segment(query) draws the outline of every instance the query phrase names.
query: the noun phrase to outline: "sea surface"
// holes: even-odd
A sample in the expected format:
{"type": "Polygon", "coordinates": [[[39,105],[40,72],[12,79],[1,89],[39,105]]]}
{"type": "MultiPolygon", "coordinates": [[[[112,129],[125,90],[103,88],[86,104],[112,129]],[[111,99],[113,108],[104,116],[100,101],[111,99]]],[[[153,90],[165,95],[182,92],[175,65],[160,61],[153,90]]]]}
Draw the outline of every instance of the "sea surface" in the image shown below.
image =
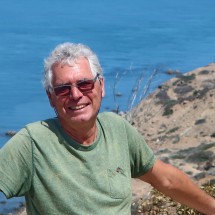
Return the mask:
{"type": "MultiPolygon", "coordinates": [[[[11,130],[17,131],[27,123],[51,117],[55,115],[49,104],[44,90],[41,83],[43,72],[43,60],[57,44],[65,42],[83,43],[91,47],[97,54],[103,68],[106,84],[106,96],[103,100],[101,111],[110,111],[114,110],[127,111],[138,103],[146,93],[144,91],[156,70],[156,74],[152,79],[148,93],[170,78],[164,71],[170,69],[177,70],[183,73],[214,62],[215,58],[215,15],[214,11],[215,5],[215,0],[179,0],[144,0],[131,1],[127,0],[104,1],[98,0],[66,0],[60,1],[34,0],[30,1],[18,0],[2,0],[0,8],[0,73],[1,77],[0,92],[0,149],[8,139],[5,133],[11,130]],[[140,93],[136,99],[132,100],[133,91],[137,86],[141,86],[140,93]],[[139,79],[143,80],[142,84],[137,84],[139,79]],[[128,105],[132,102],[133,106],[128,105]]],[[[0,213],[5,214],[22,202],[24,198],[14,198],[7,200],[0,193],[0,213]]]]}

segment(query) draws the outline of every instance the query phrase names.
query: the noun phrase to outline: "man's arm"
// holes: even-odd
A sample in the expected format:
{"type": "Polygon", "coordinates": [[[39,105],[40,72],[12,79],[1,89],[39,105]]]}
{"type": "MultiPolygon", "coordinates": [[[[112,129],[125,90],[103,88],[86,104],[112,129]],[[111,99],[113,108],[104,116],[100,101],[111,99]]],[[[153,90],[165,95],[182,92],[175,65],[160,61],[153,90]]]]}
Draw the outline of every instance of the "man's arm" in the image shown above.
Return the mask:
{"type": "Polygon", "coordinates": [[[215,199],[207,194],[191,181],[191,179],[182,172],[176,168],[168,164],[163,163],[162,161],[158,160],[154,165],[152,169],[147,172],[147,173],[140,177],[140,179],[150,184],[155,188],[164,194],[181,203],[191,208],[198,210],[198,211],[208,215],[215,215],[215,199]]]}

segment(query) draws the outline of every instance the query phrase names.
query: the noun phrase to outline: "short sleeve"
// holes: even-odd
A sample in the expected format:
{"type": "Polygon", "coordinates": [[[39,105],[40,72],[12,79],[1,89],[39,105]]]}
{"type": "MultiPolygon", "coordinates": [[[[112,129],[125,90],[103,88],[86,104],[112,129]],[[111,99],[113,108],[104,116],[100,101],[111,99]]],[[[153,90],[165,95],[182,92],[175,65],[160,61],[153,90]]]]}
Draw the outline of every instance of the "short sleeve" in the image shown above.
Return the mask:
{"type": "Polygon", "coordinates": [[[30,187],[32,175],[33,168],[32,167],[32,141],[26,129],[22,129],[5,144],[0,150],[0,190],[2,190],[7,198],[10,198],[16,196],[23,196],[27,192],[30,187]]]}
{"type": "Polygon", "coordinates": [[[150,170],[153,166],[156,160],[156,158],[152,150],[147,144],[145,141],[144,137],[132,126],[126,121],[125,124],[128,141],[129,147],[130,160],[131,170],[131,174],[133,178],[138,177],[144,174],[150,170]]]}

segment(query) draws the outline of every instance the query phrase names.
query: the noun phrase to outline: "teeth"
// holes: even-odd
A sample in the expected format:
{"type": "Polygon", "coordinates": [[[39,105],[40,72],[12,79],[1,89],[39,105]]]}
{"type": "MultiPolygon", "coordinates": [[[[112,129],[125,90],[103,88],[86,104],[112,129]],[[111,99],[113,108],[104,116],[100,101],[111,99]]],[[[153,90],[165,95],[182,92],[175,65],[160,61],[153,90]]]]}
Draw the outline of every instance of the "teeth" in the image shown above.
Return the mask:
{"type": "Polygon", "coordinates": [[[68,109],[75,110],[76,110],[84,108],[86,105],[81,105],[79,106],[71,107],[68,109]]]}

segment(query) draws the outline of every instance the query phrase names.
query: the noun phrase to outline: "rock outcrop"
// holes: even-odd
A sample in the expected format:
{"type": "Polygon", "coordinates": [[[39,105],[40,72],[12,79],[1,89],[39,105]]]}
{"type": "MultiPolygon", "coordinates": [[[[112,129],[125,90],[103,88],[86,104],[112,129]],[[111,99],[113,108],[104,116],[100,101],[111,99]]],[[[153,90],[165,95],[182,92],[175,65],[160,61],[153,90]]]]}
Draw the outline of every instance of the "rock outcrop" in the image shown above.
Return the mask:
{"type": "MultiPolygon", "coordinates": [[[[135,108],[130,113],[133,125],[143,134],[148,144],[154,151],[157,156],[165,162],[170,163],[187,173],[193,180],[200,184],[209,180],[215,177],[215,62],[205,67],[199,68],[185,74],[181,74],[160,86],[149,96],[145,99],[135,108]]],[[[136,186],[137,181],[134,181],[134,190],[138,190],[136,186]]],[[[139,191],[139,195],[133,194],[134,197],[138,197],[142,193],[139,191]]]]}

